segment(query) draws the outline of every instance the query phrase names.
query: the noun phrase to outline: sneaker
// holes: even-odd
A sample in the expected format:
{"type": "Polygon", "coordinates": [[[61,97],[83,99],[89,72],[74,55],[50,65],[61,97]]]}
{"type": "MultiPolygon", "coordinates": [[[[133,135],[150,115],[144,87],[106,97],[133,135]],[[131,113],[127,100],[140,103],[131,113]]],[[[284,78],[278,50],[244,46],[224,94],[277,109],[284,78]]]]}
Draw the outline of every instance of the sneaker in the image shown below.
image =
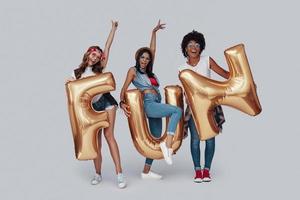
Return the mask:
{"type": "Polygon", "coordinates": [[[122,173],[118,173],[117,176],[117,183],[119,188],[121,189],[126,187],[126,182],[123,174],[122,173]]]}
{"type": "Polygon", "coordinates": [[[204,169],[203,172],[203,181],[206,182],[210,182],[211,180],[210,173],[208,169],[204,169]]]}
{"type": "Polygon", "coordinates": [[[168,148],[168,155],[171,161],[171,165],[173,162],[172,157],[173,153],[173,149],[172,148],[168,148]]]}
{"type": "Polygon", "coordinates": [[[144,179],[149,179],[158,180],[162,179],[162,176],[158,174],[151,171],[147,172],[149,173],[141,173],[141,178],[144,179]]]}
{"type": "Polygon", "coordinates": [[[101,174],[98,174],[96,173],[91,181],[92,186],[93,185],[96,185],[100,183],[102,181],[102,177],[101,174]]]}
{"type": "Polygon", "coordinates": [[[196,170],[195,172],[196,174],[194,178],[194,182],[197,183],[201,183],[203,180],[203,175],[201,170],[196,170]]]}
{"type": "Polygon", "coordinates": [[[172,160],[171,156],[170,151],[167,147],[165,142],[161,142],[160,145],[161,150],[163,154],[163,156],[167,164],[172,165],[172,160]]]}

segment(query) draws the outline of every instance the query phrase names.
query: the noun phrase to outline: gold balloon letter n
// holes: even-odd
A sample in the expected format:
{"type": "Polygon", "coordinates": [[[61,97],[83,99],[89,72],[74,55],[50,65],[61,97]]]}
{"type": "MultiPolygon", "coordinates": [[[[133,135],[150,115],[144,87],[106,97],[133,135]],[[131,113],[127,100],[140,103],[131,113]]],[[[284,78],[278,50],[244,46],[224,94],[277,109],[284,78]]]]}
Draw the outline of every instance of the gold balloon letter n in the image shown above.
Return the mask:
{"type": "Polygon", "coordinates": [[[107,112],[103,111],[98,112],[93,109],[91,103],[92,98],[97,94],[101,93],[105,93],[111,91],[115,89],[115,82],[113,77],[111,73],[104,73],[102,74],[73,81],[66,84],[66,88],[68,100],[68,107],[69,115],[71,123],[72,130],[75,149],[75,154],[77,159],[84,160],[93,159],[97,157],[98,150],[98,133],[99,129],[109,127],[107,112]]]}
{"type": "Polygon", "coordinates": [[[224,53],[229,67],[230,77],[227,81],[223,82],[212,80],[198,74],[190,70],[184,70],[180,72],[179,77],[180,81],[181,81],[187,96],[200,140],[206,140],[215,136],[218,134],[218,129],[214,120],[213,114],[213,110],[216,105],[226,105],[237,109],[245,113],[253,116],[259,114],[261,111],[261,107],[256,93],[256,89],[250,69],[246,54],[244,48],[244,44],[238,45],[227,49],[224,53]]]}

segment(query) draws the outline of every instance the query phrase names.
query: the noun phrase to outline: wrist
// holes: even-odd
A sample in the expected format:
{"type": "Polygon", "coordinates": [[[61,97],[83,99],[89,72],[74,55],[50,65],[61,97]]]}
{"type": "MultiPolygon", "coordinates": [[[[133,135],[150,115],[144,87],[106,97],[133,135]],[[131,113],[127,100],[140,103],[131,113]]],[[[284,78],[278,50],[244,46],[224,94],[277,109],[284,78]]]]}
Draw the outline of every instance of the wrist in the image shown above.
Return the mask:
{"type": "Polygon", "coordinates": [[[122,107],[122,104],[126,102],[123,100],[122,99],[119,103],[120,107],[122,107]]]}

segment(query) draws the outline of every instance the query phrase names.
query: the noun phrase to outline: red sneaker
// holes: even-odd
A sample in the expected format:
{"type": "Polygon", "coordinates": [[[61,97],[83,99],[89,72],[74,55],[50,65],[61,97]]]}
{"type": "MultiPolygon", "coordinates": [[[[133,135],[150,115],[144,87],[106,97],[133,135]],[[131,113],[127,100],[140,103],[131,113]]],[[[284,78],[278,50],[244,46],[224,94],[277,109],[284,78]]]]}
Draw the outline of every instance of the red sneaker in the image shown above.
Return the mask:
{"type": "Polygon", "coordinates": [[[203,177],[202,172],[201,170],[196,170],[195,172],[196,174],[194,180],[195,183],[201,183],[203,181],[203,177]]]}
{"type": "Polygon", "coordinates": [[[208,169],[204,169],[203,172],[203,181],[206,182],[210,182],[211,180],[210,173],[208,169]]]}

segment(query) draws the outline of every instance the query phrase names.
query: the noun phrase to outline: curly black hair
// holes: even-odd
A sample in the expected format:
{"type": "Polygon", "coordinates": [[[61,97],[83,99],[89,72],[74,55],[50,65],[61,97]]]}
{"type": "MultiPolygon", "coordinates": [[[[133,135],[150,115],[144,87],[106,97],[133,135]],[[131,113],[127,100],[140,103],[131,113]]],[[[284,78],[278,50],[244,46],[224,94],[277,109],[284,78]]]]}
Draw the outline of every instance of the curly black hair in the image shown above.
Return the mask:
{"type": "Polygon", "coordinates": [[[187,34],[183,37],[183,39],[181,43],[181,49],[184,56],[185,57],[187,57],[186,48],[189,42],[193,40],[194,41],[198,43],[199,43],[201,51],[200,54],[205,48],[205,39],[203,34],[194,30],[193,31],[187,34]]]}

